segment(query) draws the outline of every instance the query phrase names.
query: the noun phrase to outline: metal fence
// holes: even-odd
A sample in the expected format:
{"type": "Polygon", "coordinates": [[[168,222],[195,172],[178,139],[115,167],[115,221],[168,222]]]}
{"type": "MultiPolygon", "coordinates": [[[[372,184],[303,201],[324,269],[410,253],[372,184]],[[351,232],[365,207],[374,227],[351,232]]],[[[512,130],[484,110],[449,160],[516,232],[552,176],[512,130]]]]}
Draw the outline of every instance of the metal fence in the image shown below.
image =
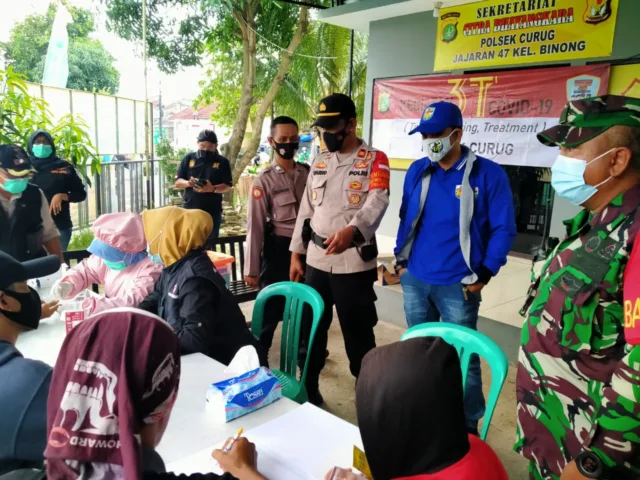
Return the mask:
{"type": "Polygon", "coordinates": [[[71,204],[71,213],[74,226],[80,228],[88,226],[101,214],[119,212],[140,212],[145,209],[161,207],[170,203],[167,194],[167,187],[173,184],[173,179],[167,179],[162,167],[162,162],[155,160],[151,161],[149,176],[146,175],[146,162],[142,160],[132,160],[101,163],[101,172],[93,176],[91,180],[91,185],[85,184],[87,192],[87,199],[81,203],[71,204]]]}

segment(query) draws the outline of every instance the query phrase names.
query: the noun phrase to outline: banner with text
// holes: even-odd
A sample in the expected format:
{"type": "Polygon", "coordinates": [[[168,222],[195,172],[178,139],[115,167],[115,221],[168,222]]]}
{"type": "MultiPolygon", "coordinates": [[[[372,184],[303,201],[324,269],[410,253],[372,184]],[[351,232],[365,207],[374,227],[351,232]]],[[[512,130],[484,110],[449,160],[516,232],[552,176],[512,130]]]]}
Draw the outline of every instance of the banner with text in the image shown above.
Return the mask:
{"type": "MultiPolygon", "coordinates": [[[[425,107],[435,102],[443,100],[456,103],[462,111],[464,120],[463,142],[477,154],[506,165],[549,167],[555,159],[556,151],[539,144],[536,134],[556,124],[564,105],[569,101],[608,93],[610,65],[594,65],[592,66],[551,68],[454,76],[427,76],[374,81],[372,145],[385,152],[389,158],[414,160],[425,156],[421,149],[421,138],[419,134],[409,136],[408,132],[416,126],[425,107]]],[[[392,168],[399,167],[396,161],[392,168]]]]}
{"type": "Polygon", "coordinates": [[[489,0],[484,2],[442,9],[438,23],[434,69],[438,71],[567,60],[572,61],[582,58],[606,57],[611,55],[619,0],[489,0]]]}

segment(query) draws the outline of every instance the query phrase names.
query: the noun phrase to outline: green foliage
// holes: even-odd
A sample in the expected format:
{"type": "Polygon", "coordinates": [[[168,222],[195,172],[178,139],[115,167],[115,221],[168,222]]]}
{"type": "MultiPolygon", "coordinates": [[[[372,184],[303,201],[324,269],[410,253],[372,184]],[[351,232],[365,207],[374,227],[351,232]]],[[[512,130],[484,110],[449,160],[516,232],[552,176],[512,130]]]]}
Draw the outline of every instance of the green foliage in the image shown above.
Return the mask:
{"type": "Polygon", "coordinates": [[[165,192],[167,196],[175,196],[178,191],[171,186],[173,186],[178,166],[183,157],[190,151],[186,148],[183,148],[176,151],[166,138],[162,138],[155,148],[156,156],[160,159],[160,163],[165,180],[166,191],[165,192]]]}
{"type": "Polygon", "coordinates": [[[69,244],[68,250],[86,250],[92,242],[94,238],[94,234],[90,228],[85,228],[74,232],[69,244]]]}
{"type": "MultiPolygon", "coordinates": [[[[114,66],[115,59],[110,55],[99,41],[89,38],[89,34],[94,31],[94,20],[90,11],[80,8],[70,6],[66,7],[74,20],[67,28],[69,39],[69,75],[67,87],[82,90],[106,92],[112,94],[116,93],[119,87],[120,75],[114,66]]],[[[1,45],[9,62],[16,72],[24,74],[29,82],[41,83],[47,51],[57,5],[52,1],[45,15],[34,14],[29,16],[23,21],[15,25],[11,32],[9,41],[1,45]]]]}
{"type": "Polygon", "coordinates": [[[9,143],[20,145],[26,149],[29,137],[36,130],[40,128],[50,132],[54,140],[58,155],[72,163],[84,176],[87,163],[90,163],[92,174],[97,173],[101,167],[90,137],[87,125],[81,119],[69,114],[55,122],[46,101],[40,98],[30,95],[24,80],[24,76],[14,72],[11,66],[5,71],[0,70],[0,143],[5,144],[9,143]]]}

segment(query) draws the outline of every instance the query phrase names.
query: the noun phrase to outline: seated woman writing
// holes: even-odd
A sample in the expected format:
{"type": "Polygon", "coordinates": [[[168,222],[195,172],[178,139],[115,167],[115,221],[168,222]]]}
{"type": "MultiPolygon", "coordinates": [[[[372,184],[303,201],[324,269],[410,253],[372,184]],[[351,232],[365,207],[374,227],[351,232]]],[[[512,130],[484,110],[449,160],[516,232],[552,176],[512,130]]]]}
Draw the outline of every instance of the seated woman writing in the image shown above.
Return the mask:
{"type": "Polygon", "coordinates": [[[255,447],[245,439],[234,443],[229,452],[215,451],[213,455],[227,473],[221,476],[212,473],[185,475],[166,474],[163,460],[155,450],[164,435],[177,394],[180,375],[180,349],[178,339],[167,324],[155,315],[132,308],[121,308],[100,313],[76,326],[66,337],[53,372],[47,407],[47,445],[45,453],[47,480],[97,479],[155,480],[168,479],[213,480],[266,480],[256,469],[255,447]]]}
{"type": "MultiPolygon", "coordinates": [[[[460,364],[456,350],[441,338],[423,337],[395,343],[372,350],[364,358],[356,389],[356,404],[358,423],[367,459],[374,480],[509,480],[504,468],[490,446],[476,436],[467,433],[463,403],[463,388],[460,364]]],[[[347,470],[335,469],[325,477],[352,480],[362,478],[347,470]]]]}
{"type": "Polygon", "coordinates": [[[148,256],[146,250],[147,244],[140,215],[133,213],[114,213],[101,215],[92,226],[95,238],[87,250],[93,254],[71,270],[52,286],[52,295],[59,299],[70,299],[93,284],[103,285],[105,299],[88,298],[84,300],[83,307],[88,315],[117,307],[135,307],[152,291],[162,271],[162,266],[154,263],[148,256]]]}
{"type": "Polygon", "coordinates": [[[255,337],[251,334],[241,310],[203,247],[213,227],[211,216],[206,212],[195,209],[191,210],[171,206],[142,212],[145,233],[149,241],[149,253],[155,258],[159,257],[165,267],[152,293],[138,307],[154,313],[166,320],[179,337],[181,354],[202,353],[226,365],[230,362],[238,350],[245,345],[253,345],[258,352],[261,364],[266,365],[266,357],[255,337]]]}

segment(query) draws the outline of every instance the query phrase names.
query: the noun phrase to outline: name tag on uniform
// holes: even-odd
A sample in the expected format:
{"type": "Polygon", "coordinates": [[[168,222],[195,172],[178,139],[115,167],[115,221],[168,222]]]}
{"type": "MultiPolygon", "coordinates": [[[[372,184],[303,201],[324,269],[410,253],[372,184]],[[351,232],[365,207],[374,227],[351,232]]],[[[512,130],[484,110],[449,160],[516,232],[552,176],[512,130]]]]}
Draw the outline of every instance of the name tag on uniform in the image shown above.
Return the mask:
{"type": "Polygon", "coordinates": [[[51,171],[52,174],[68,174],[68,168],[64,167],[66,168],[62,168],[56,169],[51,171]]]}

